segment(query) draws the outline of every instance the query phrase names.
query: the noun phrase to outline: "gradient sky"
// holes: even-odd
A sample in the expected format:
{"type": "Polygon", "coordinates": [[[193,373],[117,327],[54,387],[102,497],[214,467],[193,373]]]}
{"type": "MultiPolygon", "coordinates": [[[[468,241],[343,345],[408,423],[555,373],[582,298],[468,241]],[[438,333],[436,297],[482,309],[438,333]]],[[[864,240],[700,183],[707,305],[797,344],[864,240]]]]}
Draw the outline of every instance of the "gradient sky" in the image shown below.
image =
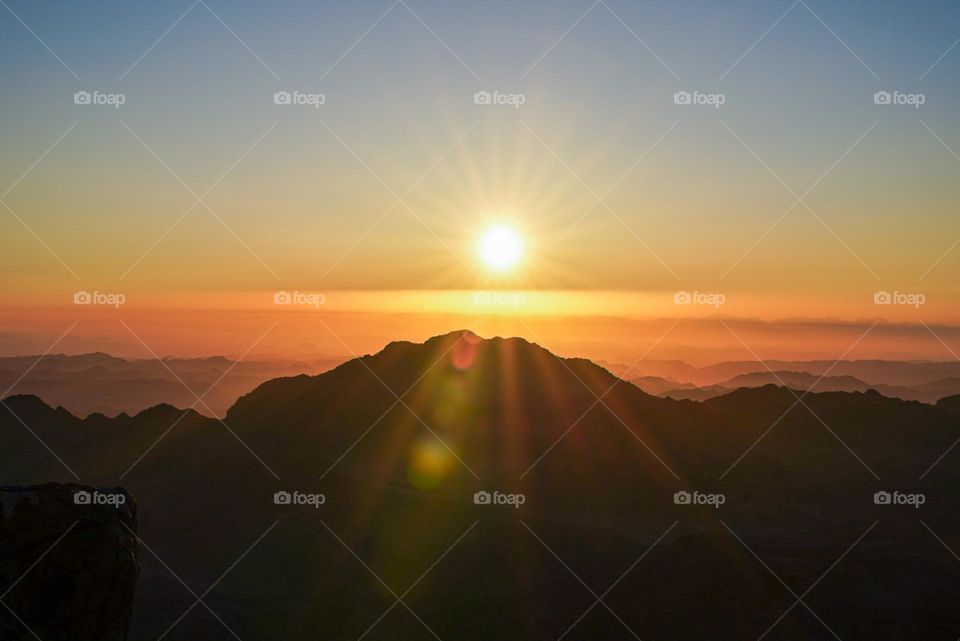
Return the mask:
{"type": "MultiPolygon", "coordinates": [[[[939,324],[946,337],[960,320],[958,282],[960,222],[957,212],[960,166],[960,45],[960,5],[954,2],[563,2],[161,2],[5,2],[0,8],[0,140],[0,251],[4,354],[40,351],[78,319],[71,350],[129,345],[130,337],[105,310],[78,309],[70,300],[77,289],[125,293],[124,318],[138,319],[165,353],[241,352],[268,324],[274,290],[323,292],[326,313],[359,349],[371,348],[395,326],[418,335],[455,328],[489,311],[473,307],[465,289],[526,291],[524,314],[536,318],[593,317],[570,330],[582,338],[569,349],[597,349],[595,332],[620,345],[632,319],[722,315],[765,320],[830,317],[861,327],[873,317],[910,325],[939,324]],[[495,221],[508,221],[524,232],[528,252],[515,273],[494,279],[476,260],[476,236],[495,221]],[[676,290],[724,293],[723,309],[674,307],[676,290]],[[122,108],[74,105],[77,90],[125,94],[122,108]],[[675,91],[723,93],[721,109],[673,104],[675,91]],[[873,305],[878,290],[923,293],[923,307],[873,305]],[[324,94],[321,108],[272,104],[276,90],[324,94]],[[478,90],[525,94],[521,108],[473,104],[478,90]],[[874,105],[877,90],[924,94],[923,107],[874,105]],[[395,321],[395,314],[435,313],[431,322],[395,321]],[[209,334],[227,324],[237,331],[222,345],[209,334]]],[[[276,348],[308,342],[339,353],[346,349],[312,321],[296,320],[296,338],[277,339],[276,348]]],[[[912,344],[897,354],[941,355],[912,344]]],[[[821,350],[815,329],[803,340],[821,350]]],[[[510,330],[535,338],[522,322],[510,330]]]]}

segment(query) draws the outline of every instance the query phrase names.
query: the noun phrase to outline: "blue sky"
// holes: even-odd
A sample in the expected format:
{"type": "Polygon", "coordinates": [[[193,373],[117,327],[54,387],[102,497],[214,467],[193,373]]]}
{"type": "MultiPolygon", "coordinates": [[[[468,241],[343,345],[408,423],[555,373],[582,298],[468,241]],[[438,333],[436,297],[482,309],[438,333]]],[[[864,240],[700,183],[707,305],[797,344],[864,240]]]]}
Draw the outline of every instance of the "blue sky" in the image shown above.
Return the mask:
{"type": "MultiPolygon", "coordinates": [[[[673,288],[674,274],[695,283],[715,281],[792,201],[801,192],[830,170],[805,200],[834,231],[828,231],[799,207],[732,275],[727,287],[811,293],[824,276],[843,269],[852,287],[871,286],[874,280],[914,282],[960,231],[953,219],[959,165],[942,144],[960,150],[957,114],[960,46],[930,68],[960,37],[960,6],[951,2],[420,2],[49,2],[8,1],[0,10],[1,139],[0,183],[12,183],[73,121],[80,123],[6,199],[57,252],[99,278],[115,278],[191,201],[191,195],[151,154],[155,154],[198,194],[208,187],[275,123],[268,136],[210,193],[211,206],[229,212],[230,226],[257,254],[298,283],[314,279],[464,132],[476,127],[409,195],[426,226],[408,215],[388,217],[323,283],[333,287],[416,287],[448,262],[451,273],[429,286],[465,286],[471,281],[442,244],[466,253],[460,237],[487,208],[515,209],[537,233],[542,249],[556,245],[555,270],[528,286],[673,288]],[[676,122],[676,129],[605,198],[618,217],[589,215],[577,224],[573,246],[562,236],[579,214],[676,122]],[[323,93],[324,108],[280,110],[269,99],[277,89],[323,93]],[[78,109],[69,98],[78,89],[125,94],[123,109],[78,109]],[[478,90],[524,93],[523,109],[480,110],[470,98],[478,90]],[[723,109],[679,109],[670,98],[678,90],[724,93],[723,109]],[[923,109],[885,108],[871,102],[877,89],[925,94],[923,109]],[[116,240],[115,260],[83,249],[103,247],[104,230],[116,240]],[[790,266],[771,283],[765,261],[782,259],[790,266]],[[77,247],[70,242],[92,225],[100,234],[77,247]],[[819,266],[794,280],[813,253],[819,266]],[[371,274],[373,260],[384,260],[389,268],[371,274]],[[799,242],[817,245],[813,251],[790,249],[799,242]],[[412,269],[411,252],[429,259],[412,269]]],[[[212,245],[225,267],[190,280],[199,288],[262,286],[274,279],[243,247],[221,242],[219,225],[188,227],[165,242],[138,275],[146,286],[163,289],[185,280],[169,263],[212,245]]],[[[61,270],[41,252],[20,250],[17,269],[40,280],[61,270]]]]}

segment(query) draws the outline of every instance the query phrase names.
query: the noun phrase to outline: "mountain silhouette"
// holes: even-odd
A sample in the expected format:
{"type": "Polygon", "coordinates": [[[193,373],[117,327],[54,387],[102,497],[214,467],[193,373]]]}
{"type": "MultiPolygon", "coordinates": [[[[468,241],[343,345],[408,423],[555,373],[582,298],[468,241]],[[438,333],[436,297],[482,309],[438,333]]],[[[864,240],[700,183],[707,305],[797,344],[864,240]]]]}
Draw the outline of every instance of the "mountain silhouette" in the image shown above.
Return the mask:
{"type": "Polygon", "coordinates": [[[98,352],[78,355],[63,355],[0,357],[0,389],[14,388],[18,393],[36,395],[55,405],[61,405],[80,417],[96,412],[114,416],[122,412],[133,413],[161,402],[190,407],[201,393],[205,402],[197,407],[202,414],[222,416],[240,395],[248,392],[266,380],[293,373],[326,371],[344,360],[321,356],[295,360],[249,360],[235,361],[220,357],[207,358],[123,359],[98,352]]]}
{"type": "Polygon", "coordinates": [[[701,401],[728,393],[742,387],[759,387],[772,384],[803,391],[828,392],[834,391],[855,392],[877,391],[885,396],[934,404],[940,399],[957,393],[960,388],[960,378],[955,377],[939,378],[910,386],[879,383],[869,383],[849,375],[817,375],[804,371],[772,371],[765,369],[738,375],[715,384],[699,387],[690,383],[683,383],[651,376],[632,378],[630,382],[650,393],[669,398],[701,401]]]}
{"type": "Polygon", "coordinates": [[[741,375],[773,370],[779,372],[801,372],[817,376],[850,376],[874,385],[882,384],[897,387],[916,387],[940,380],[960,377],[960,362],[954,360],[945,362],[921,361],[853,360],[834,361],[826,360],[768,360],[763,363],[756,361],[729,361],[698,367],[679,361],[669,361],[643,360],[632,369],[632,376],[656,376],[694,384],[700,387],[719,384],[741,375]]]}
{"type": "Polygon", "coordinates": [[[739,390],[702,402],[654,397],[588,360],[562,358],[521,338],[489,338],[459,330],[418,343],[396,342],[318,375],[271,379],[237,400],[221,421],[163,404],[132,416],[78,418],[31,396],[9,397],[0,419],[0,483],[25,485],[53,481],[125,486],[137,498],[144,546],[130,638],[157,639],[195,602],[184,583],[198,595],[213,585],[203,607],[194,607],[166,636],[177,639],[285,638],[423,639],[553,638],[580,639],[682,638],[727,639],[758,638],[793,639],[953,638],[960,624],[953,596],[960,587],[960,564],[931,532],[948,542],[960,535],[960,517],[955,509],[960,463],[950,449],[960,435],[960,417],[942,408],[883,396],[873,391],[806,394],[773,385],[739,390]],[[922,508],[874,502],[877,492],[925,495],[922,508]],[[323,503],[284,503],[277,493],[323,494],[323,503]],[[484,503],[484,491],[495,498],[522,494],[523,500],[484,503]]]}

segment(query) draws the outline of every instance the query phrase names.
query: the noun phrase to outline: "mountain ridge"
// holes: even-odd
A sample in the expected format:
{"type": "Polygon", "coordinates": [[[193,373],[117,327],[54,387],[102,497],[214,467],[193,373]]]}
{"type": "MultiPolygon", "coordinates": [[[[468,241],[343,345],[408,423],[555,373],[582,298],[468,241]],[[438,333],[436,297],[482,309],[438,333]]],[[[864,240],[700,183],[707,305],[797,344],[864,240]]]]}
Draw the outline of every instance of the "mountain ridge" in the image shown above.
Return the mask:
{"type": "MultiPolygon", "coordinates": [[[[614,386],[621,381],[631,383],[650,398],[691,401],[701,403],[711,399],[734,394],[742,389],[756,389],[766,387],[784,387],[777,382],[728,387],[724,384],[706,387],[680,387],[665,391],[663,396],[645,390],[634,382],[645,377],[626,379],[616,376],[608,366],[583,357],[562,357],[533,341],[520,337],[493,336],[482,338],[470,330],[452,331],[428,338],[422,342],[402,340],[391,341],[378,351],[354,356],[326,371],[315,374],[304,373],[270,378],[236,399],[226,410],[225,420],[241,405],[245,405],[259,393],[276,392],[277,388],[292,382],[299,384],[312,384],[322,380],[325,375],[354,369],[369,372],[365,365],[379,358],[394,358],[417,348],[429,349],[463,337],[495,346],[509,347],[515,345],[528,346],[565,364],[571,364],[576,367],[591,367],[606,373],[614,386]],[[701,398],[678,396],[670,396],[671,392],[707,390],[722,388],[722,393],[701,398]]],[[[32,405],[34,400],[50,410],[61,411],[81,420],[92,417],[135,419],[142,415],[154,413],[189,412],[203,416],[194,409],[163,402],[145,407],[133,413],[124,412],[113,417],[95,413],[82,417],[63,406],[49,403],[38,394],[10,394],[3,402],[22,402],[14,399],[29,399],[32,405]]],[[[862,385],[864,389],[808,391],[805,387],[788,385],[787,388],[810,395],[838,392],[854,394],[868,392],[881,393],[882,385],[871,385],[851,376],[823,377],[862,385]]],[[[817,376],[801,371],[757,371],[738,375],[724,383],[748,382],[756,378],[785,378],[791,375],[797,375],[805,380],[819,380],[817,376]]],[[[894,363],[898,362],[873,359],[853,362],[874,363],[894,363]]],[[[730,361],[738,365],[757,364],[753,361],[730,361]]],[[[915,361],[922,364],[939,363],[934,361],[915,361]]],[[[662,380],[664,384],[677,381],[650,377],[662,380]]],[[[98,356],[110,356],[101,352],[93,352],[98,356]]]]}

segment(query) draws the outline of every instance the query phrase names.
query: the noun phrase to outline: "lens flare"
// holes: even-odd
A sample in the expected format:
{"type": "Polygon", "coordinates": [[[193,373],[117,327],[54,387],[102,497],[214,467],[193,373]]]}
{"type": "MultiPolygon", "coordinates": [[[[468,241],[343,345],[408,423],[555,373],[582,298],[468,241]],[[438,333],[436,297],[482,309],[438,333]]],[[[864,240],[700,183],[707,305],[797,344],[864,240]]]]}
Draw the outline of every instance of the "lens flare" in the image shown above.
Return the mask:
{"type": "Polygon", "coordinates": [[[408,471],[408,478],[415,487],[422,490],[436,489],[450,472],[454,464],[452,457],[448,451],[434,438],[425,437],[417,442],[412,448],[408,471]]]}

